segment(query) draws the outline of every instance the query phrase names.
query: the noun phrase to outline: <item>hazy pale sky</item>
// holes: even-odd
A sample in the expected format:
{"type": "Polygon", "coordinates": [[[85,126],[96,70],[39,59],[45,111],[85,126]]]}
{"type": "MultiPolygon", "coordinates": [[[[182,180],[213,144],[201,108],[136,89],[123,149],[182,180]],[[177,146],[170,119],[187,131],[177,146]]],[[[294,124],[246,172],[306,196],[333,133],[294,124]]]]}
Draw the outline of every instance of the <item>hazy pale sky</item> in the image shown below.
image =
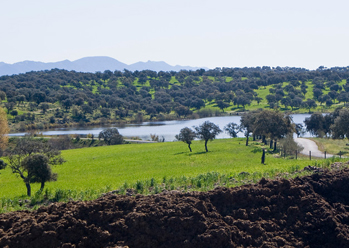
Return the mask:
{"type": "Polygon", "coordinates": [[[0,61],[10,63],[26,60],[53,62],[66,59],[73,60],[88,56],[109,56],[128,64],[140,61],[164,61],[172,65],[204,66],[209,68],[222,67],[283,66],[302,67],[314,69],[322,65],[327,67],[338,66],[349,66],[349,1],[345,0],[297,0],[291,1],[269,0],[153,0],[21,0],[0,0],[0,61]]]}

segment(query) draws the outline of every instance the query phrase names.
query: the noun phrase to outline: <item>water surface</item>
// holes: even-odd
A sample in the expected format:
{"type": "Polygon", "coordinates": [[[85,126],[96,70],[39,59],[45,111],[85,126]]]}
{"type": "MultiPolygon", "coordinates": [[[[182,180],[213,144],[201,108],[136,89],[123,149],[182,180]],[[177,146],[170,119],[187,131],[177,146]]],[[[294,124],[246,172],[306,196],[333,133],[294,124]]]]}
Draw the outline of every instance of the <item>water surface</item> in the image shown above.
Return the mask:
{"type": "MultiPolygon", "coordinates": [[[[239,125],[240,123],[241,116],[221,116],[219,117],[211,117],[198,119],[188,120],[163,121],[155,122],[146,122],[139,124],[113,125],[113,127],[117,127],[120,133],[124,136],[129,137],[133,137],[137,136],[143,140],[150,140],[150,134],[156,134],[161,138],[163,137],[167,141],[171,141],[175,140],[175,135],[179,133],[182,128],[186,127],[193,128],[193,126],[200,126],[203,122],[208,121],[212,122],[219,126],[222,130],[228,123],[233,122],[239,125]]],[[[44,135],[59,135],[78,134],[82,135],[93,134],[96,136],[104,129],[108,128],[108,126],[104,126],[102,127],[93,127],[95,128],[86,127],[59,128],[40,132],[44,135]]],[[[294,114],[290,116],[292,116],[294,123],[300,123],[304,125],[303,121],[305,118],[310,116],[310,114],[294,114]]],[[[217,138],[229,138],[229,135],[224,132],[217,136],[217,138]]],[[[27,133],[13,133],[9,136],[22,136],[27,133]]],[[[308,132],[303,137],[309,137],[311,136],[308,132]]],[[[238,133],[238,137],[243,137],[243,133],[238,133]]]]}

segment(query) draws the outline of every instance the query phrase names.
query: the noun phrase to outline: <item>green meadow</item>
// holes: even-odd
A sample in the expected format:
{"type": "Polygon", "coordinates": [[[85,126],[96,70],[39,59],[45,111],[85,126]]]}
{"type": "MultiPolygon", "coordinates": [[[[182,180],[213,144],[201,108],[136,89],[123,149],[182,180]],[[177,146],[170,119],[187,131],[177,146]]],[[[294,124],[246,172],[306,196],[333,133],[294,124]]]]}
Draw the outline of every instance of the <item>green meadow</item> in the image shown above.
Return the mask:
{"type": "MultiPolygon", "coordinates": [[[[219,139],[208,143],[209,153],[204,153],[204,141],[194,141],[192,145],[193,152],[190,153],[185,143],[181,142],[152,143],[142,144],[130,144],[77,149],[62,151],[62,155],[67,162],[52,169],[58,174],[58,181],[46,183],[45,189],[51,192],[59,190],[72,190],[77,192],[89,190],[102,191],[118,189],[124,185],[130,185],[149,180],[160,182],[170,178],[191,178],[208,173],[218,173],[222,175],[230,175],[242,172],[255,173],[262,175],[273,172],[286,172],[296,167],[300,169],[308,165],[313,165],[316,161],[310,161],[306,158],[290,159],[278,158],[278,154],[267,154],[265,165],[261,164],[261,146],[256,142],[250,142],[250,146],[245,147],[245,139],[241,138],[234,139],[219,139]]],[[[22,180],[12,173],[9,167],[0,172],[0,198],[13,198],[25,195],[26,189],[22,180]]],[[[33,195],[39,188],[39,184],[32,184],[33,195]]]]}

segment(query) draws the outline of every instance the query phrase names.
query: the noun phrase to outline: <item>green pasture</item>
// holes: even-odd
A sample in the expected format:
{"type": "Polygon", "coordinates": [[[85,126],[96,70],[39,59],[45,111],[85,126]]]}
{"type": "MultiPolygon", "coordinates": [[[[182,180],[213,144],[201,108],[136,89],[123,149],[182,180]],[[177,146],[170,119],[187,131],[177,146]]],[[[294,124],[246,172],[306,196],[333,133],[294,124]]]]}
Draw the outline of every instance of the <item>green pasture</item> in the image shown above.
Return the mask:
{"type": "MultiPolygon", "coordinates": [[[[67,162],[62,165],[54,167],[53,171],[58,173],[58,181],[46,183],[45,188],[52,191],[61,190],[74,190],[78,191],[99,190],[106,187],[111,190],[119,188],[126,182],[130,185],[140,180],[149,180],[153,178],[159,182],[164,178],[194,177],[204,173],[213,172],[224,174],[246,172],[253,173],[257,172],[261,174],[276,170],[282,172],[288,171],[292,167],[296,166],[300,168],[315,163],[304,158],[296,159],[277,158],[272,154],[267,154],[265,165],[261,164],[261,148],[256,142],[246,147],[244,138],[222,139],[209,142],[208,146],[209,152],[204,153],[204,142],[195,140],[192,145],[193,152],[190,153],[185,143],[181,142],[152,143],[144,144],[133,144],[66,150],[61,153],[67,162]]],[[[26,189],[22,180],[12,173],[9,167],[0,172],[0,198],[11,198],[25,195],[26,189]]],[[[39,188],[39,184],[32,184],[33,195],[39,188]]]]}

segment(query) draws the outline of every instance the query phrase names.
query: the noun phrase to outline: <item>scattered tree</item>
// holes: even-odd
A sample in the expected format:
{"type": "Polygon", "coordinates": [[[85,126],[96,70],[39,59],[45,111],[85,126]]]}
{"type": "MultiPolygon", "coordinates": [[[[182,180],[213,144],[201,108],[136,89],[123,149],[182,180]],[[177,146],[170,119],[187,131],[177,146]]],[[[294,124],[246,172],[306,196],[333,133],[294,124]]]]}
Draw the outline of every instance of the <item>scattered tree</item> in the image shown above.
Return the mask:
{"type": "Polygon", "coordinates": [[[28,156],[24,159],[22,163],[23,165],[23,169],[27,171],[27,180],[31,183],[37,182],[41,183],[40,191],[44,190],[45,182],[52,181],[56,181],[57,179],[57,173],[53,173],[49,164],[49,160],[47,156],[43,154],[35,154],[31,156],[28,156]]]}
{"type": "Polygon", "coordinates": [[[312,108],[316,108],[317,106],[316,102],[314,101],[316,100],[311,99],[307,99],[307,100],[303,102],[303,107],[308,109],[309,114],[311,109],[312,108]]]}
{"type": "Polygon", "coordinates": [[[179,134],[175,136],[177,140],[182,141],[188,144],[188,149],[189,147],[190,152],[192,152],[192,150],[190,146],[192,142],[195,138],[196,137],[196,133],[191,129],[187,127],[181,129],[179,134]]]}
{"type": "Polygon", "coordinates": [[[34,182],[41,182],[43,187],[46,181],[52,180],[57,177],[51,173],[51,177],[48,177],[48,174],[44,174],[44,166],[55,165],[61,164],[66,161],[61,157],[61,152],[51,147],[48,143],[41,140],[30,137],[24,137],[16,140],[15,145],[13,149],[7,151],[8,159],[8,165],[11,169],[13,173],[17,174],[24,182],[27,189],[27,195],[31,197],[31,187],[30,183],[34,182]],[[36,156],[32,158],[35,155],[40,155],[45,156],[45,159],[41,159],[36,156]],[[40,164],[36,162],[40,162],[38,161],[47,163],[45,164],[40,164]],[[38,173],[41,171],[43,174],[38,173]],[[39,168],[35,168],[36,165],[39,168]]]}
{"type": "Polygon", "coordinates": [[[207,145],[208,140],[213,140],[218,134],[222,132],[222,131],[218,126],[211,122],[207,121],[205,121],[202,125],[194,127],[195,131],[196,131],[197,137],[205,141],[205,148],[206,152],[208,152],[207,145]]]}
{"type": "Polygon", "coordinates": [[[240,126],[233,122],[232,122],[230,123],[229,123],[223,128],[225,132],[229,134],[231,136],[229,137],[236,138],[238,133],[239,131],[240,133],[240,126]]]}
{"type": "Polygon", "coordinates": [[[48,103],[44,102],[43,102],[39,104],[38,108],[41,109],[43,114],[47,113],[46,112],[50,107],[48,103]]]}
{"type": "Polygon", "coordinates": [[[119,134],[119,132],[117,128],[107,128],[99,133],[99,139],[103,139],[107,145],[111,145],[122,144],[124,140],[123,141],[123,136],[119,134]]]}
{"type": "Polygon", "coordinates": [[[228,107],[229,107],[229,103],[225,102],[221,100],[217,100],[216,103],[219,108],[224,112],[224,109],[228,107]]]}
{"type": "Polygon", "coordinates": [[[257,115],[258,111],[251,111],[242,115],[240,122],[241,122],[240,129],[240,130],[244,131],[244,134],[246,138],[246,146],[248,146],[249,137],[251,132],[253,131],[254,127],[255,120],[257,115]]]}

